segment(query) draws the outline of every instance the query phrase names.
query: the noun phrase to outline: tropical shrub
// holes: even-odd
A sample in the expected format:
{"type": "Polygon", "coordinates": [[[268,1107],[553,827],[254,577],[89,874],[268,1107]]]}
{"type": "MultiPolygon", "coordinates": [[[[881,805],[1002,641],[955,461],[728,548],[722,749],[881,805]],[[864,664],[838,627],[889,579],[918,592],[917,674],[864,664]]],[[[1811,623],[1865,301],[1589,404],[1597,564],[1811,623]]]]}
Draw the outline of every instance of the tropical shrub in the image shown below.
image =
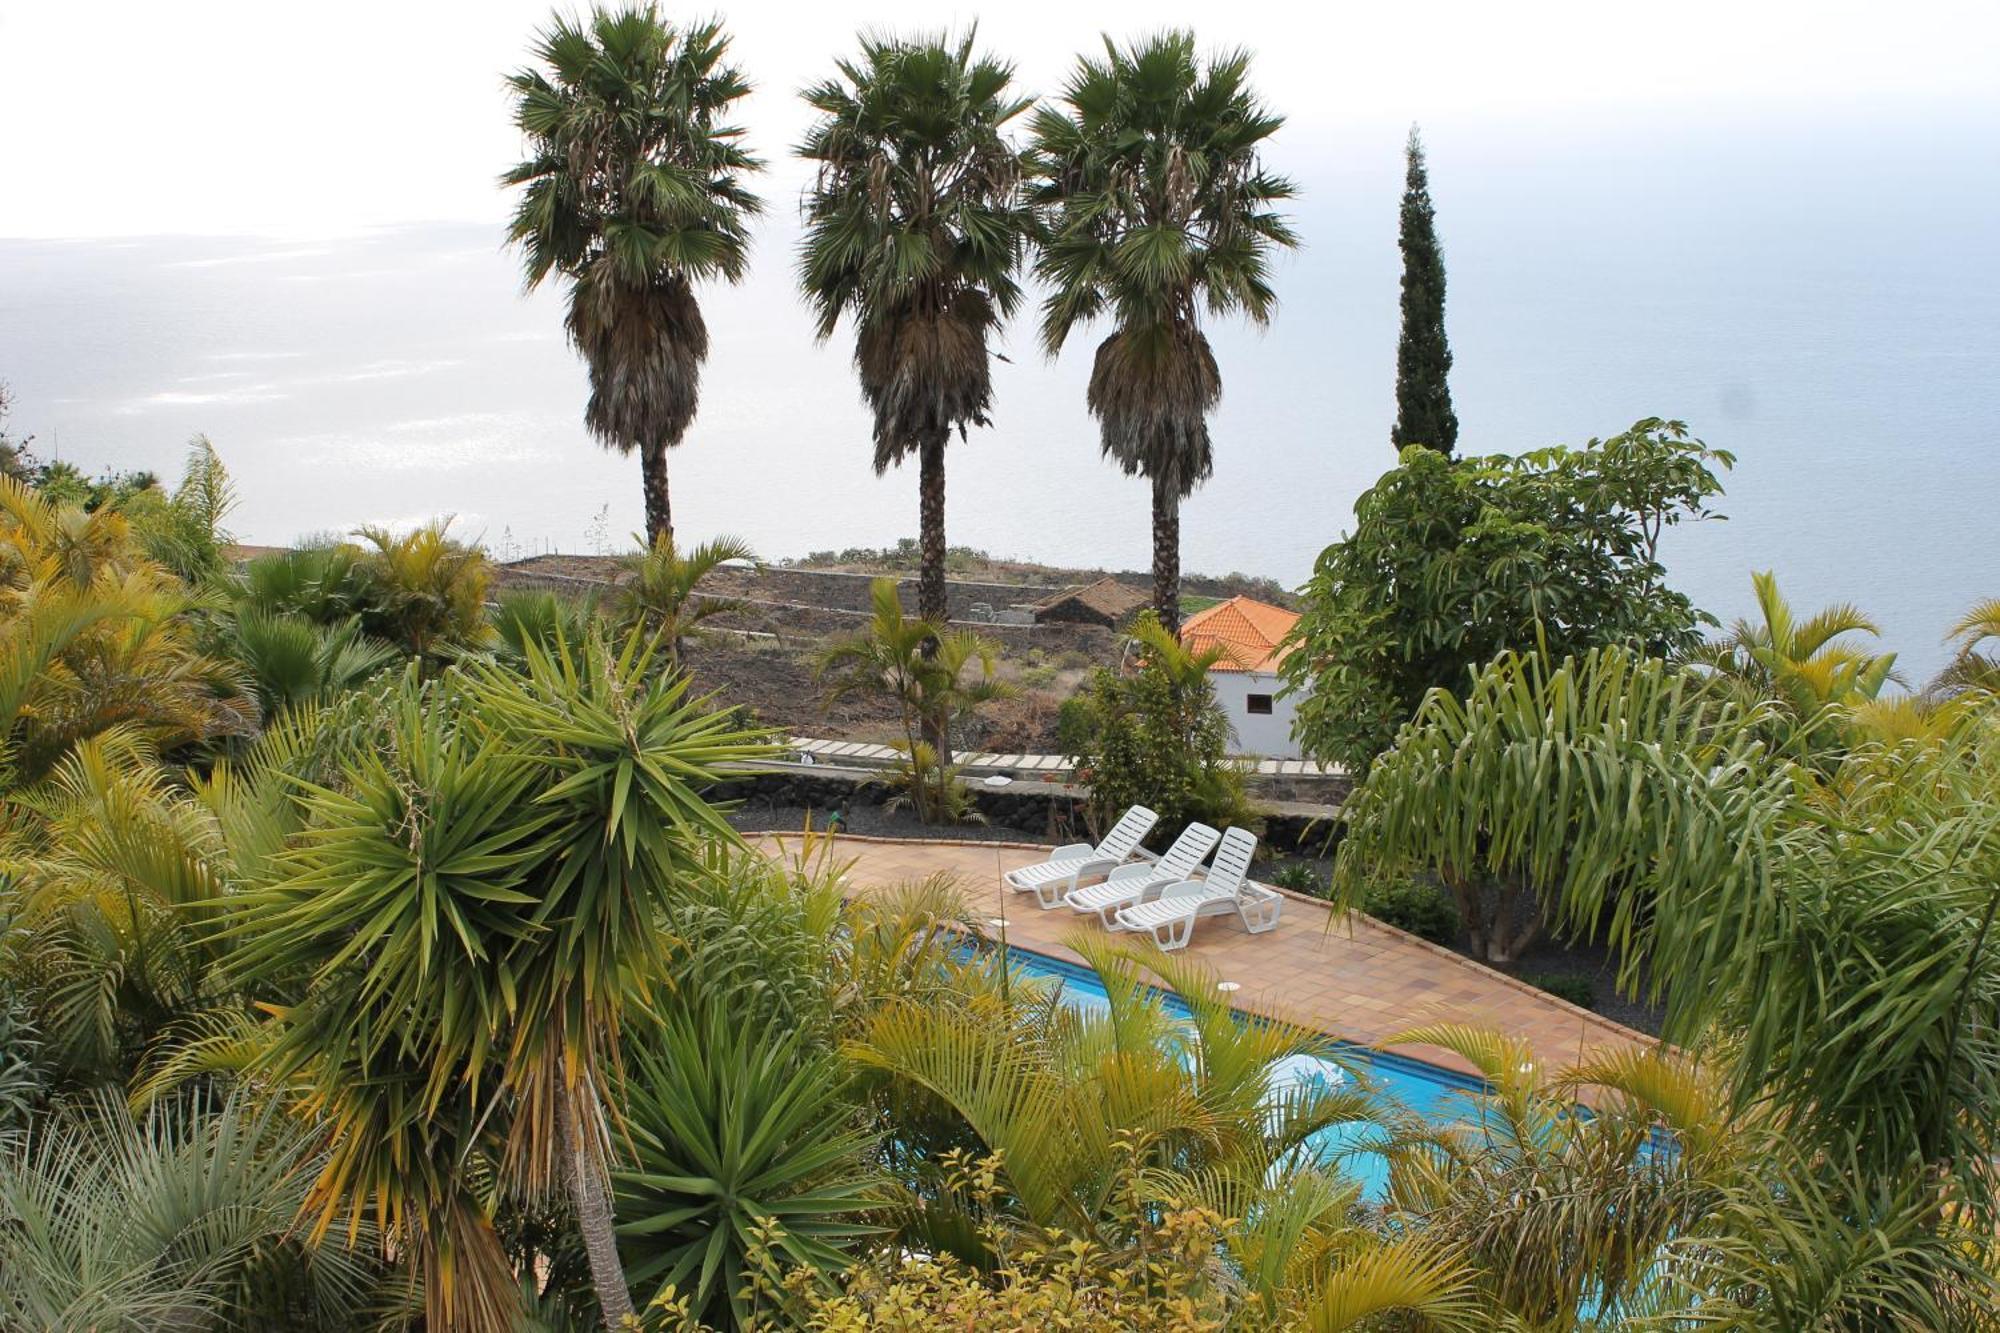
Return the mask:
{"type": "Polygon", "coordinates": [[[190,585],[220,577],[227,569],[222,550],[232,539],[221,526],[236,502],[233,485],[214,447],[205,436],[197,435],[191,442],[182,480],[170,496],[157,486],[134,491],[118,502],[146,554],[190,585]]]}
{"type": "Polygon", "coordinates": [[[1460,914],[1451,897],[1435,885],[1408,878],[1368,884],[1360,900],[1361,910],[1371,917],[1435,943],[1451,945],[1458,939],[1462,928],[1460,914]]]}
{"type": "Polygon", "coordinates": [[[736,600],[698,596],[698,586],[713,571],[727,562],[754,559],[754,551],[740,539],[724,536],[699,545],[682,555],[669,535],[657,539],[644,553],[626,558],[624,576],[613,597],[612,607],[621,626],[640,627],[660,636],[668,661],[677,660],[682,642],[696,633],[702,621],[742,609],[744,604],[736,600]]]}
{"type": "Polygon", "coordinates": [[[1149,614],[1142,614],[1132,631],[1142,650],[1138,668],[1127,675],[1110,669],[1098,669],[1087,688],[1088,724],[1078,722],[1071,738],[1082,732],[1080,745],[1068,754],[1079,782],[1089,787],[1092,820],[1105,827],[1131,804],[1143,804],[1159,812],[1158,836],[1169,836],[1196,819],[1217,827],[1254,824],[1256,816],[1247,796],[1245,767],[1227,757],[1232,729],[1207,674],[1223,650],[1192,653],[1149,614]]]}
{"type": "Polygon", "coordinates": [[[399,535],[380,528],[362,528],[358,534],[368,545],[358,566],[364,590],[361,613],[364,629],[420,660],[437,666],[459,650],[482,646],[489,640],[484,601],[492,570],[483,552],[448,537],[449,520],[438,520],[399,535]]]}
{"type": "Polygon", "coordinates": [[[851,1075],[832,1047],[814,1042],[811,1030],[752,1021],[724,996],[673,1006],[656,1028],[639,1031],[627,1046],[622,1121],[635,1146],[631,1164],[614,1170],[621,1253],[642,1304],[664,1291],[680,1292],[703,1321],[730,1330],[750,1322],[754,1282],[770,1263],[826,1275],[845,1267],[856,1244],[873,1232],[865,1215],[881,1203],[876,1174],[866,1161],[871,1141],[850,1091],[851,1075]]]}
{"type": "Polygon", "coordinates": [[[1572,973],[1531,972],[1520,974],[1519,980],[1586,1010],[1595,1008],[1596,984],[1590,976],[1572,973]]]}
{"type": "Polygon", "coordinates": [[[919,819],[926,823],[948,822],[964,815],[964,797],[958,792],[949,741],[954,724],[963,722],[978,703],[1007,696],[1012,688],[995,676],[998,647],[993,641],[903,612],[895,579],[884,577],[872,583],[873,614],[865,630],[828,646],[817,658],[816,669],[829,701],[857,692],[877,693],[894,701],[902,717],[903,788],[919,819]]]}
{"type": "Polygon", "coordinates": [[[1327,886],[1323,875],[1311,865],[1301,861],[1289,861],[1273,870],[1268,877],[1270,883],[1292,891],[1322,897],[1326,894],[1327,886]]]}
{"type": "Polygon", "coordinates": [[[0,694],[0,786],[39,782],[80,741],[118,727],[165,751],[254,733],[259,713],[236,665],[204,652],[190,614],[198,599],[172,573],[143,554],[125,517],[112,506],[89,512],[53,501],[11,480],[0,479],[0,694]]]}
{"type": "MultiPolygon", "coordinates": [[[[296,1227],[298,1208],[317,1159],[311,1135],[275,1107],[258,1108],[242,1097],[221,1101],[198,1097],[166,1103],[135,1119],[119,1098],[104,1095],[52,1112],[12,1144],[0,1147],[0,1326],[25,1329],[88,1329],[119,1333],[166,1329],[334,1329],[356,1327],[396,1286],[368,1245],[303,1237],[296,1227]]],[[[353,1239],[365,1241],[372,1233],[364,1221],[353,1239]]]]}
{"type": "Polygon", "coordinates": [[[1732,456],[1690,437],[1682,423],[1647,418],[1621,434],[1577,448],[1554,447],[1520,455],[1452,458],[1432,449],[1405,449],[1400,462],[1356,502],[1354,530],[1320,554],[1282,670],[1298,708],[1295,735],[1308,753],[1362,774],[1433,688],[1463,695],[1474,673],[1502,650],[1542,650],[1552,659],[1615,643],[1656,655],[1693,650],[1708,619],[1668,585],[1657,547],[1664,528],[1706,518],[1732,456]]]}
{"type": "Polygon", "coordinates": [[[1956,1312],[1971,1268],[1990,1263],[2000,1206],[1988,1153],[2000,1130],[2000,1050],[1986,1036],[2000,1007],[2000,801],[2000,718],[1989,704],[1945,737],[1884,742],[1857,735],[1804,762],[1766,745],[1769,702],[1744,710],[1658,661],[1606,648],[1559,664],[1506,654],[1484,671],[1464,702],[1437,691],[1349,799],[1335,879],[1338,900],[1353,903],[1370,876],[1428,868],[1445,878],[1535,885],[1561,929],[1608,940],[1619,957],[1620,984],[1666,1000],[1666,1037],[1726,1050],[1720,1070],[1733,1105],[1757,1108],[1775,1132],[1747,1149],[1770,1160],[1778,1184],[1732,1206],[1762,1219],[1701,1265],[1710,1281],[1727,1264],[1753,1285],[1728,1296],[1744,1327],[1766,1327],[1774,1310],[1809,1310],[1811,1327],[1963,1327],[1956,1312]],[[1857,1218],[1879,1219],[1882,1244],[1853,1244],[1857,1218]],[[1811,1234],[1828,1238],[1806,1269],[1789,1274],[1811,1234]]]}

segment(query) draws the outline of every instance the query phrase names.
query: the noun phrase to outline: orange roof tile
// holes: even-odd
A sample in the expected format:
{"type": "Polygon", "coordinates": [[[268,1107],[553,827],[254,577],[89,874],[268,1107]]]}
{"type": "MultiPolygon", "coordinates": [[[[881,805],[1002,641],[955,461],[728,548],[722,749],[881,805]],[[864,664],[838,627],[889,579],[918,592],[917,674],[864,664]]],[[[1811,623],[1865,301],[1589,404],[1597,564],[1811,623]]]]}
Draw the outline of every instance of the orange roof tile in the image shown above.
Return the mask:
{"type": "Polygon", "coordinates": [[[1251,672],[1274,672],[1286,654],[1280,646],[1299,618],[1298,613],[1239,595],[1206,608],[1189,617],[1180,628],[1181,643],[1196,653],[1220,646],[1226,654],[1212,669],[1251,672]]]}

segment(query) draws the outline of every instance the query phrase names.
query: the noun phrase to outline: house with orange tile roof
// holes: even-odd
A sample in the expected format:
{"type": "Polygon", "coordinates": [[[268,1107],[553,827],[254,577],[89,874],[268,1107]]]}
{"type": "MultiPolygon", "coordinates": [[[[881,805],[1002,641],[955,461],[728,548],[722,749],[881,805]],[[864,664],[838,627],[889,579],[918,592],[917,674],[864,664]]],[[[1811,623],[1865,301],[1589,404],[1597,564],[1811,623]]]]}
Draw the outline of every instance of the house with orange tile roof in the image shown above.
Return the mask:
{"type": "Polygon", "coordinates": [[[1223,654],[1211,669],[1211,678],[1236,735],[1236,749],[1241,754],[1280,759],[1303,757],[1291,734],[1297,701],[1279,697],[1285,683],[1277,671],[1287,651],[1283,643],[1299,618],[1296,612],[1239,595],[1200,610],[1187,618],[1179,631],[1182,644],[1195,653],[1217,647],[1223,654]]]}

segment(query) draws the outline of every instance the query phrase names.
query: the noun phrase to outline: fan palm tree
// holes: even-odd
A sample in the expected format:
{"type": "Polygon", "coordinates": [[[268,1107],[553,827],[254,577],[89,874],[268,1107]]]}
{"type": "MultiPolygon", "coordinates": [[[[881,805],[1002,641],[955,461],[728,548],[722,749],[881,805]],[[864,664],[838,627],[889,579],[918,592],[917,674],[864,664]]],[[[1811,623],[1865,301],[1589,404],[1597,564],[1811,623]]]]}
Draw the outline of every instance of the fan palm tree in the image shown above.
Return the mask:
{"type": "Polygon", "coordinates": [[[840,77],[814,85],[802,95],[820,116],[797,151],[819,169],[804,204],[807,229],[799,261],[799,281],[817,313],[819,338],[831,338],[844,314],[855,324],[855,365],[873,418],[874,464],[878,474],[915,453],[919,464],[919,615],[940,623],[946,619],[945,448],[952,434],[988,424],[992,396],[990,340],[1019,301],[1018,274],[1028,227],[1017,154],[1003,131],[1031,102],[1011,93],[1012,66],[974,52],[974,33],[953,44],[941,36],[907,41],[863,37],[860,59],[839,61],[840,77]]]}
{"type": "Polygon", "coordinates": [[[1043,305],[1042,338],[1049,355],[1059,353],[1077,327],[1105,316],[1114,326],[1096,351],[1087,394],[1106,455],[1152,483],[1154,603],[1169,631],[1179,627],[1179,512],[1181,503],[1213,470],[1207,418],[1222,396],[1220,370],[1201,325],[1201,315],[1242,314],[1261,327],[1277,306],[1268,275],[1272,251],[1297,245],[1296,235],[1271,206],[1295,196],[1293,183],[1262,168],[1259,151],[1284,122],[1261,105],[1248,84],[1249,55],[1236,51],[1200,62],[1191,32],[1165,32],[1123,48],[1106,39],[1103,60],[1081,59],[1056,106],[1044,106],[1033,117],[1028,157],[1041,251],[1035,271],[1051,291],[1043,305]]]}
{"type": "Polygon", "coordinates": [[[670,536],[654,541],[647,550],[624,560],[627,576],[614,595],[614,608],[619,619],[628,626],[641,627],[660,638],[661,649],[670,663],[677,662],[682,642],[696,632],[702,621],[742,609],[745,604],[733,599],[697,596],[698,585],[724,563],[756,558],[746,541],[723,535],[681,554],[670,536]]]}
{"type": "Polygon", "coordinates": [[[649,5],[591,12],[588,18],[558,16],[539,35],[533,52],[540,66],[510,75],[516,122],[528,141],[528,157],[502,178],[507,186],[524,186],[508,235],[522,250],[530,289],[556,273],[569,282],[568,334],[590,367],[591,390],[585,423],[605,446],[640,456],[648,541],[672,535],[666,451],[680,443],[697,413],[700,373],[710,340],[693,287],[706,279],[741,280],[747,267],[748,221],[762,206],[742,182],[762,164],[742,147],[742,130],[727,119],[750,87],[736,66],[726,63],[729,37],[716,21],[676,28],[649,5]]]}

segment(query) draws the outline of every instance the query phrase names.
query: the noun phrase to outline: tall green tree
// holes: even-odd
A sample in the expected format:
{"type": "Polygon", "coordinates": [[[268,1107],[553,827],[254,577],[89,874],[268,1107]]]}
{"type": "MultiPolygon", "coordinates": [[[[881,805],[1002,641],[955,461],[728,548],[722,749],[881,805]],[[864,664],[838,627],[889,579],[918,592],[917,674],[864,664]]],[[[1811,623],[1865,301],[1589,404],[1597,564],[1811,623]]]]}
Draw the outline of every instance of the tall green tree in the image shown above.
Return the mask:
{"type": "Polygon", "coordinates": [[[1455,448],[1459,425],[1452,404],[1448,379],[1453,360],[1444,324],[1446,274],[1436,230],[1425,155],[1419,131],[1413,125],[1406,147],[1406,184],[1401,207],[1399,241],[1403,262],[1401,285],[1401,329],[1397,357],[1397,415],[1390,438],[1397,451],[1417,443],[1450,455],[1455,448]]]}
{"type": "Polygon", "coordinates": [[[591,388],[585,423],[606,447],[640,455],[649,543],[672,533],[666,450],[680,443],[697,412],[700,374],[710,343],[693,284],[717,277],[736,283],[747,271],[748,221],[762,206],[742,182],[762,164],[742,146],[743,131],[727,119],[751,86],[726,58],[730,39],[717,21],[677,29],[650,6],[591,10],[588,19],[559,15],[536,38],[537,67],[508,76],[529,156],[502,177],[505,185],[523,187],[508,235],[522,250],[530,290],[555,273],[569,282],[568,334],[589,365],[591,388]]]}
{"type": "Polygon", "coordinates": [[[863,37],[860,58],[838,62],[839,76],[805,89],[804,98],[820,115],[797,152],[819,169],[804,203],[807,230],[799,261],[800,284],[815,309],[820,339],[830,338],[845,314],[857,333],[854,356],[864,398],[873,413],[874,465],[878,474],[916,453],[920,488],[918,613],[928,621],[946,620],[945,449],[952,434],[991,423],[991,339],[1021,298],[1017,280],[1029,228],[1017,151],[1005,138],[1005,127],[1032,104],[1012,91],[1013,66],[975,52],[973,32],[953,44],[941,35],[911,40],[863,37]]]}
{"type": "Polygon", "coordinates": [[[1200,318],[1241,312],[1257,325],[1267,324],[1277,306],[1268,271],[1272,250],[1296,246],[1298,238],[1272,206],[1297,193],[1291,181],[1263,170],[1259,151],[1284,120],[1265,109],[1248,85],[1249,55],[1238,50],[1200,61],[1192,32],[1166,32],[1123,48],[1106,39],[1103,59],[1081,58],[1057,105],[1040,108],[1032,122],[1031,166],[1041,252],[1036,271],[1051,290],[1043,308],[1043,345],[1054,356],[1079,326],[1107,316],[1114,328],[1096,350],[1086,401],[1100,424],[1102,449],[1129,474],[1152,481],[1154,602],[1161,623],[1171,632],[1179,627],[1180,502],[1213,472],[1208,416],[1221,399],[1221,375],[1200,318]]]}
{"type": "Polygon", "coordinates": [[[1354,530],[1320,554],[1282,670],[1299,701],[1294,733],[1307,752],[1360,773],[1390,743],[1432,688],[1463,695],[1472,674],[1502,650],[1540,647],[1557,656],[1617,642],[1660,653],[1693,651],[1710,619],[1667,583],[1658,545],[1666,527],[1707,518],[1733,456],[1691,437],[1682,423],[1649,418],[1608,439],[1522,454],[1453,458],[1415,445],[1356,502],[1354,530]]]}

